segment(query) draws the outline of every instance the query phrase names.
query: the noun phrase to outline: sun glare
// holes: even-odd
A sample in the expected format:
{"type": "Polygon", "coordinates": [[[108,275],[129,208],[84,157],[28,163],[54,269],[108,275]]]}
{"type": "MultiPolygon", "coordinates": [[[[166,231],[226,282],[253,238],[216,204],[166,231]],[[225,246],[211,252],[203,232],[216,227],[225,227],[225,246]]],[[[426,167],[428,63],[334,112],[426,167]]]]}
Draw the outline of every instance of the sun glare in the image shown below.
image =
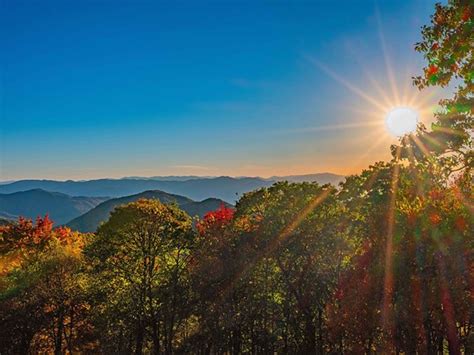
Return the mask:
{"type": "MultiPolygon", "coordinates": [[[[367,68],[362,70],[368,74],[368,80],[372,86],[362,88],[357,86],[335,72],[331,68],[311,57],[307,57],[312,63],[361,99],[365,107],[358,107],[350,106],[349,110],[357,117],[365,117],[356,121],[329,127],[315,127],[315,129],[350,129],[360,127],[372,127],[366,131],[376,136],[374,143],[374,150],[387,143],[387,137],[397,138],[415,132],[419,123],[429,124],[435,110],[437,92],[434,90],[421,96],[418,90],[411,86],[411,81],[406,79],[402,82],[397,82],[394,76],[387,74],[388,79],[382,80],[389,83],[385,87],[373,76],[367,68]]],[[[392,68],[387,68],[388,73],[393,72],[392,68]]]]}
{"type": "Polygon", "coordinates": [[[385,122],[387,129],[392,136],[400,137],[406,134],[412,133],[416,130],[419,119],[419,115],[417,111],[409,107],[397,107],[388,112],[385,117],[385,122]]]}
{"type": "MultiPolygon", "coordinates": [[[[379,22],[379,34],[381,42],[381,49],[385,63],[385,74],[377,68],[367,67],[364,58],[360,56],[357,50],[352,50],[351,55],[355,58],[361,68],[353,68],[362,72],[361,86],[348,80],[346,76],[341,75],[323,62],[310,55],[305,55],[306,59],[312,64],[354,94],[354,99],[342,108],[347,112],[348,121],[326,126],[317,126],[309,128],[315,131],[338,130],[350,132],[353,142],[361,140],[363,143],[364,151],[358,150],[351,162],[345,169],[351,171],[371,163],[371,159],[385,159],[390,153],[388,146],[405,135],[415,133],[419,124],[429,126],[438,107],[437,103],[440,92],[436,89],[426,90],[421,94],[417,87],[413,85],[412,75],[417,72],[417,68],[409,67],[396,69],[391,63],[391,58],[385,44],[380,21],[379,22]],[[352,134],[356,129],[360,129],[358,134],[352,134]]],[[[422,142],[415,142],[417,146],[421,146],[422,142]]],[[[308,127],[304,127],[304,132],[308,131],[308,127]]],[[[417,139],[415,134],[413,139],[417,139]]]]}

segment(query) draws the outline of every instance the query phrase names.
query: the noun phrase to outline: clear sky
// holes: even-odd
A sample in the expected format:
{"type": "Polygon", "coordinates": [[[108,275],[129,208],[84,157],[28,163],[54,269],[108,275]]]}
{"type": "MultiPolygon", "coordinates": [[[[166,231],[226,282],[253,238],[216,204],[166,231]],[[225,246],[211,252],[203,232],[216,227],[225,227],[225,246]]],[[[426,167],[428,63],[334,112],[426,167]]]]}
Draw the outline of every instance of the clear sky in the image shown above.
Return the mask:
{"type": "MultiPolygon", "coordinates": [[[[169,175],[201,175],[262,176],[330,172],[346,174],[356,172],[374,161],[389,158],[389,145],[396,141],[384,130],[384,107],[405,103],[403,95],[431,109],[439,96],[437,92],[424,92],[415,99],[409,76],[420,73],[424,61],[412,48],[420,38],[420,26],[428,23],[435,1],[422,0],[366,1],[177,1],[37,1],[3,0],[0,10],[1,50],[0,130],[1,180],[32,178],[81,179],[104,177],[169,175]]],[[[429,114],[424,113],[421,120],[429,122],[429,114]]]]}

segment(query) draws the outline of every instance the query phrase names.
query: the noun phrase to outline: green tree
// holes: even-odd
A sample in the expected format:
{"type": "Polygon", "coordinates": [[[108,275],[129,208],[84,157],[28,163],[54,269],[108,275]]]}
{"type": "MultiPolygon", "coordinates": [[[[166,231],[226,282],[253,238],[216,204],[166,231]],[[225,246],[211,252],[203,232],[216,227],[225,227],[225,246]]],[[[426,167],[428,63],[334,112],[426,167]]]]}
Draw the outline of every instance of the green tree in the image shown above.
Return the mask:
{"type": "Polygon", "coordinates": [[[450,0],[446,5],[437,4],[435,12],[431,17],[431,24],[422,27],[422,41],[416,44],[415,48],[418,52],[422,53],[427,61],[423,74],[414,78],[414,82],[420,89],[436,85],[444,87],[454,81],[458,84],[454,97],[440,101],[441,110],[436,114],[436,120],[431,127],[431,132],[421,125],[415,139],[409,137],[405,139],[404,144],[405,148],[402,154],[407,157],[414,156],[419,159],[427,159],[432,154],[437,155],[443,166],[449,173],[461,171],[470,179],[474,161],[473,144],[474,92],[474,4],[469,0],[450,0]]]}
{"type": "Polygon", "coordinates": [[[313,184],[298,184],[278,183],[269,188],[261,189],[243,196],[237,204],[235,213],[231,222],[225,225],[217,224],[218,228],[207,228],[203,236],[205,248],[198,248],[197,273],[203,281],[204,307],[208,312],[200,312],[199,322],[204,325],[199,330],[202,336],[212,347],[212,351],[237,353],[244,352],[260,353],[287,352],[322,353],[328,350],[328,336],[326,307],[331,301],[339,276],[343,271],[353,250],[345,233],[347,229],[338,222],[345,211],[336,196],[337,190],[332,187],[313,184]]]}
{"type": "Polygon", "coordinates": [[[334,305],[331,310],[333,343],[339,343],[339,351],[368,352],[443,353],[446,346],[453,355],[462,351],[469,353],[472,348],[472,331],[473,321],[470,309],[470,279],[469,270],[473,267],[471,255],[473,248],[471,233],[473,222],[472,214],[457,186],[447,187],[442,179],[431,175],[431,171],[419,172],[418,179],[413,178],[413,167],[404,167],[395,162],[389,164],[378,164],[359,175],[350,177],[342,187],[341,196],[354,215],[351,219],[351,226],[363,241],[361,250],[348,272],[341,280],[334,305]]]}
{"type": "Polygon", "coordinates": [[[192,223],[190,217],[174,205],[165,205],[156,200],[141,200],[118,208],[111,214],[110,219],[100,227],[94,240],[87,248],[86,253],[93,266],[92,276],[96,281],[93,287],[96,291],[95,299],[103,301],[97,305],[99,311],[96,320],[100,334],[103,348],[108,352],[134,352],[138,355],[151,348],[154,353],[171,353],[177,339],[176,334],[181,331],[184,322],[189,312],[187,301],[189,297],[187,266],[193,241],[192,223]]]}

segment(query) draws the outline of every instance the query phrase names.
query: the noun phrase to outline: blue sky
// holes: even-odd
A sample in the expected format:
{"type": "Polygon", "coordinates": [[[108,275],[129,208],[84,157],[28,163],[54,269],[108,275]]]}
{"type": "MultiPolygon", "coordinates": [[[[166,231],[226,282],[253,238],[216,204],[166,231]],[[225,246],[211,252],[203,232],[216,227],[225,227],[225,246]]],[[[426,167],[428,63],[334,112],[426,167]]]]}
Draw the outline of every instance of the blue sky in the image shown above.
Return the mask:
{"type": "MultiPolygon", "coordinates": [[[[31,178],[77,179],[139,175],[287,175],[328,171],[345,174],[356,172],[373,161],[389,158],[389,145],[395,140],[388,135],[376,146],[371,146],[383,128],[383,111],[342,82],[348,83],[375,100],[380,100],[383,92],[394,98],[387,67],[391,68],[398,92],[410,85],[410,76],[420,72],[424,60],[413,51],[413,44],[420,39],[420,26],[428,23],[435,1],[420,0],[374,1],[180,1],[176,2],[136,1],[35,1],[4,0],[0,16],[1,38],[1,171],[0,180],[31,178]]],[[[440,93],[425,92],[423,105],[435,103],[440,93]]]]}

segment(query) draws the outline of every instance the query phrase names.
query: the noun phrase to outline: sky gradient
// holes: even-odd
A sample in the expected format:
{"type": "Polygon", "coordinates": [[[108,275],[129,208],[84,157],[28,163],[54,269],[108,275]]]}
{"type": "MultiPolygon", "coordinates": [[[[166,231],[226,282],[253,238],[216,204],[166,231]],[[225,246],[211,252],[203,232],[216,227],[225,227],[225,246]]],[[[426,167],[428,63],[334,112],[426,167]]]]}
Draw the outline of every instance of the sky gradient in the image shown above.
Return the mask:
{"type": "MultiPolygon", "coordinates": [[[[263,176],[329,172],[344,174],[355,173],[375,161],[389,158],[389,145],[397,140],[385,132],[383,107],[401,104],[416,94],[409,77],[420,72],[424,61],[412,48],[420,38],[420,26],[428,23],[435,4],[429,0],[288,2],[222,1],[218,2],[78,1],[34,1],[4,0],[0,13],[0,27],[2,35],[0,110],[0,180],[35,178],[64,179],[85,179],[107,177],[169,175],[198,175],[263,176]]],[[[425,91],[413,101],[427,109],[421,119],[429,124],[429,113],[442,94],[438,91],[425,91]]]]}

